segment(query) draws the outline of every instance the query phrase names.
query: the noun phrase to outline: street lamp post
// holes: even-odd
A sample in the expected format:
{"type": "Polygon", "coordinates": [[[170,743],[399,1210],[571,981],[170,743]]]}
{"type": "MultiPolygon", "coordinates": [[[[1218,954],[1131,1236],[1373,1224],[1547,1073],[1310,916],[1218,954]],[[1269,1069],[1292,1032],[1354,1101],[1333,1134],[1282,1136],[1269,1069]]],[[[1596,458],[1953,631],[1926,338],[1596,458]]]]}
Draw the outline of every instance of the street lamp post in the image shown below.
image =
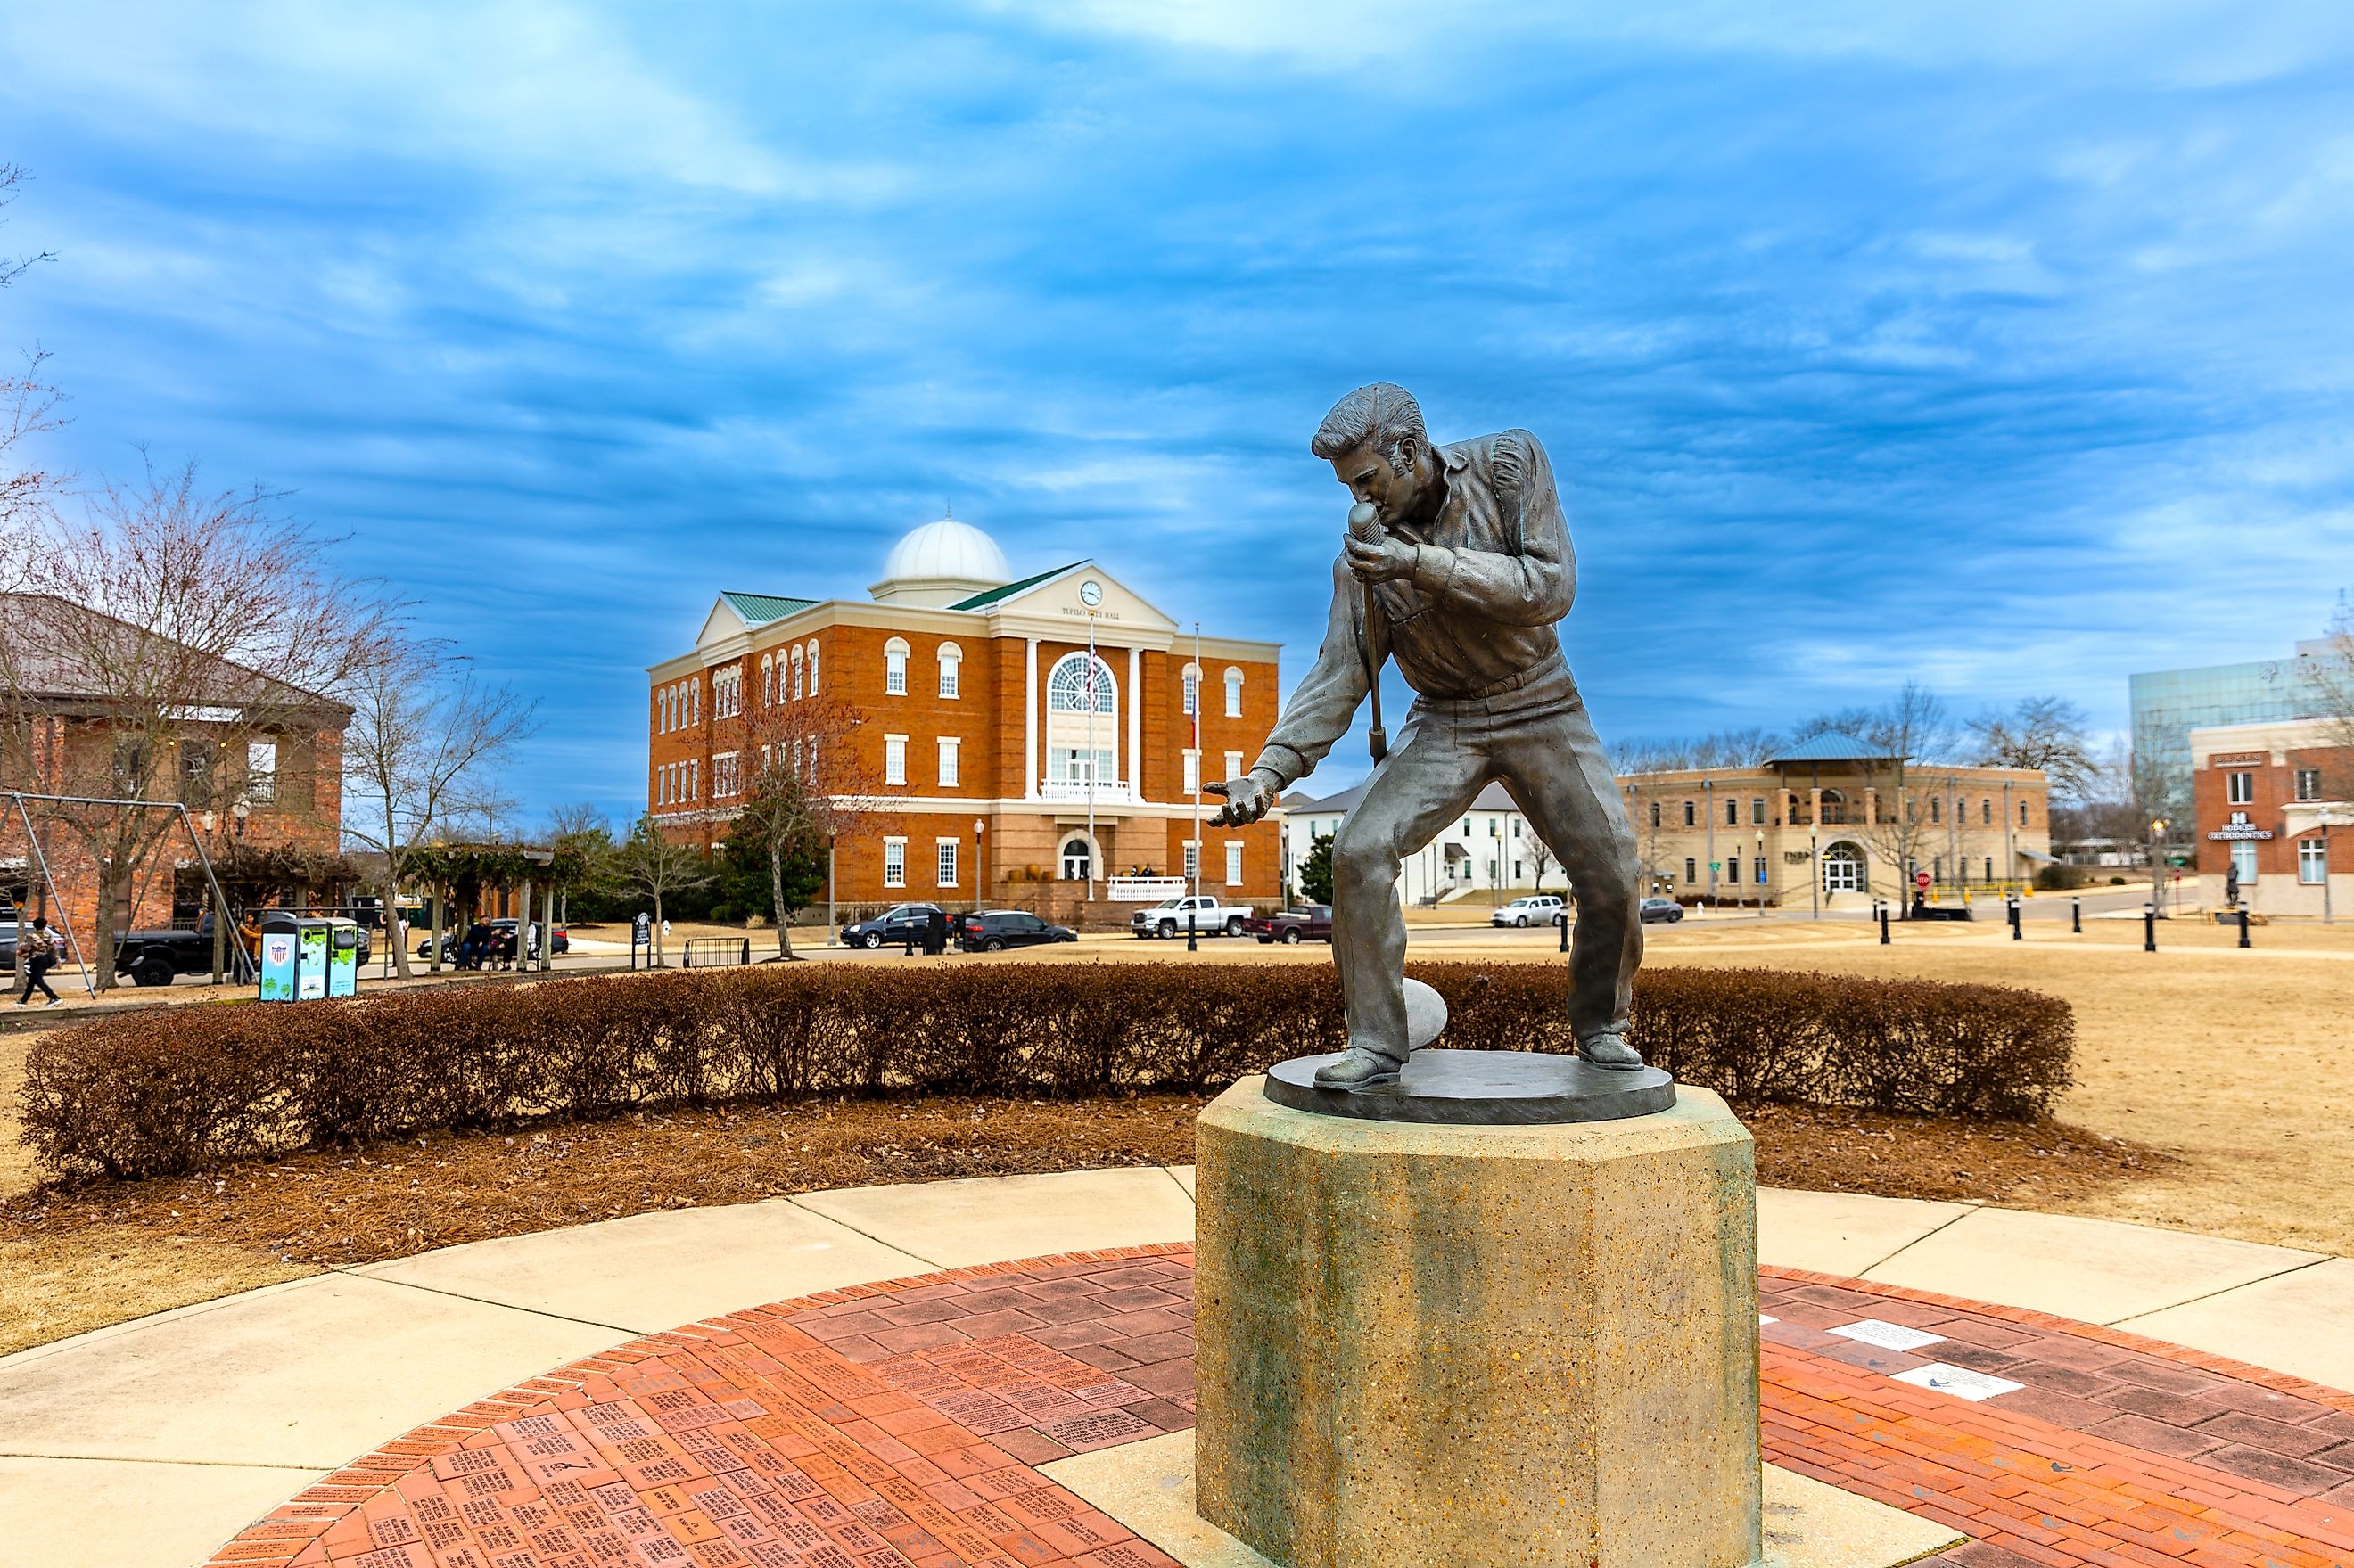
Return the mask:
{"type": "Polygon", "coordinates": [[[2164,865],[2161,852],[2162,836],[2167,830],[2168,822],[2163,819],[2155,819],[2150,823],[2149,854],[2152,882],[2151,906],[2154,913],[2162,913],[2164,908],[2164,865]]]}
{"type": "Polygon", "coordinates": [[[1762,919],[1764,916],[1766,893],[1766,879],[1763,870],[1766,865],[1765,847],[1765,832],[1760,827],[1756,832],[1756,862],[1753,868],[1757,874],[1757,916],[1762,919]]]}

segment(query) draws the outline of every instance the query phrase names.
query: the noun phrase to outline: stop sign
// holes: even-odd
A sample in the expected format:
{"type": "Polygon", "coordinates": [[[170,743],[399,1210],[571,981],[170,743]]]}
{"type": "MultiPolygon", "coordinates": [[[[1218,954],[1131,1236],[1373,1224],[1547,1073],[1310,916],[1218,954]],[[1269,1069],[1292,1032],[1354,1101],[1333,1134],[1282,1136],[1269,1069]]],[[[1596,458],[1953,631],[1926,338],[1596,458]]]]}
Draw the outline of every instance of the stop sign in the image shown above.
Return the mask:
{"type": "Polygon", "coordinates": [[[1925,871],[1916,872],[1914,880],[1916,887],[1925,893],[1932,885],[1931,874],[1925,871]]]}

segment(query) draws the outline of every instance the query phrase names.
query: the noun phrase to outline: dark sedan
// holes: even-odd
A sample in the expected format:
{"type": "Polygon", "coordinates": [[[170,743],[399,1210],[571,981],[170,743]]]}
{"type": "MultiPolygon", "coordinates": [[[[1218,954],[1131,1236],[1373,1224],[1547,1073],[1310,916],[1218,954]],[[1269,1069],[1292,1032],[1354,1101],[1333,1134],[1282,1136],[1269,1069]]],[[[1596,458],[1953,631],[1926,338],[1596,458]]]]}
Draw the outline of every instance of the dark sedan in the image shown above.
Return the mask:
{"type": "Polygon", "coordinates": [[[893,907],[867,920],[844,927],[842,935],[843,945],[873,949],[887,945],[923,944],[929,917],[943,913],[938,906],[927,904],[907,904],[893,907]]]}
{"type": "Polygon", "coordinates": [[[959,948],[965,951],[996,952],[1017,947],[1076,941],[1076,930],[1053,924],[1023,911],[987,911],[955,916],[952,927],[959,948]]]}
{"type": "Polygon", "coordinates": [[[1303,941],[1331,941],[1331,907],[1324,905],[1305,905],[1293,906],[1269,916],[1254,916],[1246,923],[1246,930],[1263,944],[1296,945],[1303,941]]]}
{"type": "Polygon", "coordinates": [[[1683,908],[1675,899],[1661,897],[1647,897],[1642,900],[1638,911],[1639,921],[1646,924],[1681,922],[1686,916],[1683,908]]]}

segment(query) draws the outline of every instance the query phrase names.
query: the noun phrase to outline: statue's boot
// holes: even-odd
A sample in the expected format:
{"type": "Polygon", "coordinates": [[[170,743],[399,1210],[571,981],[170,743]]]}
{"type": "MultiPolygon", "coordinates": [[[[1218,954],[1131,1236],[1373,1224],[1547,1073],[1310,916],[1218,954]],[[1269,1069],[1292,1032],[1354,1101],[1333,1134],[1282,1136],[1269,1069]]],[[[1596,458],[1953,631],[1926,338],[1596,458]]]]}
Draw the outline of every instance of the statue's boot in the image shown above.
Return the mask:
{"type": "Polygon", "coordinates": [[[1601,1033],[1578,1041],[1577,1054],[1594,1066],[1621,1070],[1638,1070],[1644,1065],[1641,1056],[1626,1041],[1623,1035],[1616,1033],[1601,1033]]]}
{"type": "Polygon", "coordinates": [[[1398,1081],[1405,1062],[1365,1046],[1352,1045],[1336,1060],[1319,1069],[1314,1081],[1318,1087],[1355,1090],[1398,1081]]]}

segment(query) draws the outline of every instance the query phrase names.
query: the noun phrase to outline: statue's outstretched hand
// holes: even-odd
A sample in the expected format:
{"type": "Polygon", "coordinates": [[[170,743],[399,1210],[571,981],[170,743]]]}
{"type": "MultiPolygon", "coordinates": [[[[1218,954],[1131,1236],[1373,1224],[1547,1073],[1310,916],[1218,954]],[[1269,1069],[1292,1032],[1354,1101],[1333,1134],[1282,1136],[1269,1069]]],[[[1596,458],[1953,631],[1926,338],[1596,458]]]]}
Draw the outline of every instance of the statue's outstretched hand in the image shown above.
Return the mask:
{"type": "Polygon", "coordinates": [[[1244,825],[1260,820],[1275,802],[1275,792],[1255,776],[1246,775],[1222,783],[1210,783],[1204,786],[1207,791],[1223,797],[1225,801],[1213,820],[1213,826],[1244,825]]]}

